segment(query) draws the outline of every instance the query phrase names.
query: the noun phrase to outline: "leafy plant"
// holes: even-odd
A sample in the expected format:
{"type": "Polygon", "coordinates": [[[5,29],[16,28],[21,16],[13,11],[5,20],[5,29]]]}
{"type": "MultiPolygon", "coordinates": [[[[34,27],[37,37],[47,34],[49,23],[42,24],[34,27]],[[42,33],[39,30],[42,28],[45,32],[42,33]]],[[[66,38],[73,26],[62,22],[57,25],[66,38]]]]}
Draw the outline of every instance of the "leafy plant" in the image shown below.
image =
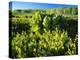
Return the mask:
{"type": "MultiPolygon", "coordinates": [[[[10,43],[9,43],[11,51],[12,51],[11,57],[14,58],[19,58],[34,57],[49,56],[67,55],[71,55],[78,54],[78,40],[76,34],[77,36],[77,20],[74,20],[74,18],[72,18],[72,15],[76,15],[77,14],[77,9],[71,9],[67,8],[69,9],[63,8],[58,8],[60,9],[55,9],[47,10],[49,9],[43,10],[29,10],[21,11],[21,9],[19,14],[19,9],[18,11],[15,11],[17,10],[13,11],[14,18],[13,16],[11,21],[11,18],[9,24],[10,28],[10,40],[9,38],[10,43]],[[69,11],[73,11],[71,10],[76,11],[76,12],[73,13],[69,11]],[[68,13],[69,15],[69,16],[67,15],[68,13]],[[24,15],[19,15],[22,14],[24,15]],[[61,11],[63,12],[60,12],[61,11]],[[71,13],[73,14],[70,14],[71,13]]],[[[10,12],[10,16],[11,14],[13,12],[10,12]]]]}

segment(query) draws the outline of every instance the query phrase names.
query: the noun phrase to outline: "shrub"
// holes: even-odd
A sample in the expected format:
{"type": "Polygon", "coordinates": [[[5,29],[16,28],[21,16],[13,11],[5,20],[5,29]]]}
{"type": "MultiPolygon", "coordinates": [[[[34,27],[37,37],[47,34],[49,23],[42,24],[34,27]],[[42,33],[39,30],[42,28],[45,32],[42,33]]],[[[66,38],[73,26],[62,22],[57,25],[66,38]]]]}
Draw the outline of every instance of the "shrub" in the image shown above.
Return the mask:
{"type": "Polygon", "coordinates": [[[17,33],[16,35],[17,36],[13,38],[12,43],[12,48],[14,56],[18,58],[28,57],[32,57],[37,56],[35,57],[40,56],[53,56],[51,55],[55,56],[58,55],[63,55],[67,54],[68,55],[72,55],[77,53],[76,48],[77,50],[76,46],[77,48],[76,44],[77,46],[76,41],[78,40],[74,40],[74,41],[69,37],[68,36],[67,32],[63,31],[63,32],[56,28],[54,32],[53,30],[51,34],[50,31],[46,31],[44,28],[45,32],[41,35],[38,31],[36,32],[34,33],[36,34],[32,33],[28,34],[25,32],[20,33],[22,34],[17,33]]]}

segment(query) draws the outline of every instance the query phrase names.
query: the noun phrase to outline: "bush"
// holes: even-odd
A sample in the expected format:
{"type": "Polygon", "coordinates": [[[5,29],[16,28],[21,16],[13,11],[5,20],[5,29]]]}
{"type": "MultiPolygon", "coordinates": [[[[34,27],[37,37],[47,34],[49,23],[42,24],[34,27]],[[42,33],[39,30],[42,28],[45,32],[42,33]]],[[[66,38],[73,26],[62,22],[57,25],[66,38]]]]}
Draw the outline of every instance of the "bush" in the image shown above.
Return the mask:
{"type": "Polygon", "coordinates": [[[73,40],[69,37],[68,36],[67,32],[64,31],[62,32],[56,28],[56,29],[54,32],[53,30],[51,34],[49,30],[48,33],[45,29],[45,31],[42,35],[37,31],[34,35],[34,33],[27,34],[26,32],[22,32],[21,34],[17,33],[16,35],[17,36],[13,38],[12,41],[12,45],[13,55],[18,58],[31,57],[46,56],[52,56],[53,55],[54,56],[59,55],[63,55],[67,54],[68,55],[72,55],[77,53],[76,48],[77,50],[76,45],[77,40],[73,40]]]}
{"type": "MultiPolygon", "coordinates": [[[[11,20],[10,21],[9,25],[11,30],[10,35],[9,43],[10,47],[10,51],[12,52],[11,57],[14,58],[19,58],[34,57],[47,56],[51,56],[66,55],[71,55],[78,54],[78,39],[77,39],[78,37],[76,36],[77,32],[77,21],[74,21],[69,18],[65,18],[65,15],[64,17],[61,13],[61,15],[53,14],[48,14],[44,13],[44,14],[37,10],[37,12],[35,12],[31,11],[35,14],[34,15],[30,15],[30,17],[28,17],[24,18],[24,19],[20,17],[18,20],[18,18],[14,18],[11,20]]],[[[23,15],[24,16],[27,14],[23,15]]]]}

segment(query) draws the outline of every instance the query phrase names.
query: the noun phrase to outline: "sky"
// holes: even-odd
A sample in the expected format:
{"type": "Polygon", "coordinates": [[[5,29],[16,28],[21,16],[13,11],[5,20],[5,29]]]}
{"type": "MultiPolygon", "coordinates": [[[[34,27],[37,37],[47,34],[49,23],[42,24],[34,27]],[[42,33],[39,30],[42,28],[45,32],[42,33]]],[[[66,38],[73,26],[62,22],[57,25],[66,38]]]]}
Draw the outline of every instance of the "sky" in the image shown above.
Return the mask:
{"type": "Polygon", "coordinates": [[[76,5],[67,5],[59,4],[55,4],[43,3],[39,3],[27,2],[16,2],[14,1],[9,3],[9,7],[13,9],[13,10],[16,9],[48,9],[53,8],[66,7],[73,7],[71,8],[79,7],[76,5]],[[11,6],[11,4],[12,4],[12,5],[11,6]]]}

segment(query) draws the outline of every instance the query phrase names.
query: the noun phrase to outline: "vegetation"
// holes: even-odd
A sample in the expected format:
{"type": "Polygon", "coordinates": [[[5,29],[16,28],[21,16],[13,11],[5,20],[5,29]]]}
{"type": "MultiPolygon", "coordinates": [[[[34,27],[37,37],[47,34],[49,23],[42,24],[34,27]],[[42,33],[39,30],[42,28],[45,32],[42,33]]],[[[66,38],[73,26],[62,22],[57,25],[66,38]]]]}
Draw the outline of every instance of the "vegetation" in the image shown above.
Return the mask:
{"type": "Polygon", "coordinates": [[[10,20],[9,21],[9,27],[10,25],[9,32],[10,30],[9,35],[9,43],[10,57],[13,58],[18,58],[35,57],[52,56],[69,55],[74,55],[78,54],[78,39],[77,34],[78,36],[78,31],[76,30],[78,30],[77,26],[78,22],[78,16],[77,18],[78,13],[77,8],[53,8],[55,9],[51,9],[37,10],[39,9],[33,10],[18,10],[10,11],[9,16],[10,20]]]}

